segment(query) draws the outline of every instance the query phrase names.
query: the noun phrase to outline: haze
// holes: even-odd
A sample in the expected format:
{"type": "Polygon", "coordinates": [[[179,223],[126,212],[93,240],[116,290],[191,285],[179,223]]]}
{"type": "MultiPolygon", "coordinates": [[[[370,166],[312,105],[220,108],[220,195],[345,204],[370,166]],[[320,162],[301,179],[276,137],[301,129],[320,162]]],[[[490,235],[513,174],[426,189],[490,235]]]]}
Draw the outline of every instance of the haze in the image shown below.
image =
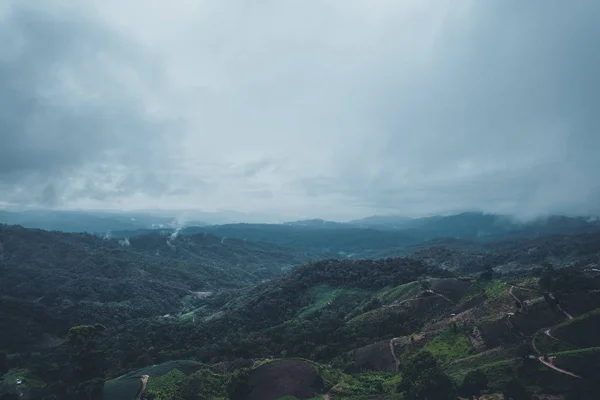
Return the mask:
{"type": "Polygon", "coordinates": [[[84,2],[47,0],[30,2],[8,0],[0,4],[0,182],[0,200],[3,204],[65,209],[227,209],[250,213],[336,219],[376,214],[422,215],[473,210],[519,215],[566,214],[600,214],[600,112],[600,52],[596,49],[600,34],[600,2],[595,0],[571,2],[474,1],[201,1],[97,0],[84,2]]]}

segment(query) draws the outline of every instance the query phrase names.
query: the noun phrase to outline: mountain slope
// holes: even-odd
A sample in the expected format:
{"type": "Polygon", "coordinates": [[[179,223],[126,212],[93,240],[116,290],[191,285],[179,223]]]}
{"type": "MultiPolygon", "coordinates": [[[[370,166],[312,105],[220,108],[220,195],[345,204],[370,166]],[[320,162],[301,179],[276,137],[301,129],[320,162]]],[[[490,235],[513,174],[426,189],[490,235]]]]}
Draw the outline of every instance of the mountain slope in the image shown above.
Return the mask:
{"type": "Polygon", "coordinates": [[[259,244],[237,240],[223,240],[217,236],[203,234],[180,237],[165,236],[154,234],[140,236],[126,240],[105,240],[93,235],[53,232],[0,225],[0,292],[5,300],[15,299],[35,306],[36,312],[63,321],[63,326],[96,322],[111,325],[136,318],[193,309],[198,300],[198,291],[202,296],[226,288],[239,288],[281,275],[294,264],[308,261],[312,255],[264,243],[259,244]]]}

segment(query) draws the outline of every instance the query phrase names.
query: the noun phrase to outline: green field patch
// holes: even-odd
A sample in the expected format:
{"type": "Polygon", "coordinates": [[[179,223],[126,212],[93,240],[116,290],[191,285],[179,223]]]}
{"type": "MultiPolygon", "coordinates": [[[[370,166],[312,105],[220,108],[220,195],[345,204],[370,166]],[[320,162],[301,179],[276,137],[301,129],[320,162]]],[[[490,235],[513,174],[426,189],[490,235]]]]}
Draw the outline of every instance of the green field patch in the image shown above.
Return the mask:
{"type": "Polygon", "coordinates": [[[468,337],[461,331],[459,329],[450,327],[450,328],[445,329],[437,336],[430,341],[424,346],[424,350],[431,352],[443,364],[462,358],[466,357],[474,352],[468,337]]]}
{"type": "Polygon", "coordinates": [[[382,303],[387,304],[397,300],[400,300],[405,298],[413,292],[418,290],[420,287],[418,281],[414,281],[409,283],[397,286],[390,289],[385,289],[380,292],[378,296],[382,303]]]}
{"type": "Polygon", "coordinates": [[[147,393],[155,400],[169,400],[177,398],[181,389],[181,388],[186,381],[187,375],[177,369],[173,369],[162,376],[155,377],[151,377],[148,382],[147,389],[147,393]]]}
{"type": "Polygon", "coordinates": [[[0,376],[0,393],[2,393],[4,388],[10,389],[15,388],[19,379],[21,382],[21,387],[25,389],[38,388],[46,386],[46,384],[38,379],[32,375],[28,369],[11,369],[5,374],[0,376]]]}
{"type": "Polygon", "coordinates": [[[495,297],[500,295],[507,290],[507,285],[505,282],[498,280],[493,280],[489,281],[480,281],[474,282],[464,295],[462,301],[467,301],[483,293],[488,297],[495,297]]]}
{"type": "Polygon", "coordinates": [[[118,379],[137,378],[143,375],[158,376],[165,374],[174,369],[178,369],[186,373],[192,373],[202,368],[207,367],[206,365],[195,361],[187,360],[176,360],[150,366],[135,370],[118,379]]]}
{"type": "Polygon", "coordinates": [[[575,355],[583,355],[587,354],[600,352],[600,347],[592,347],[588,348],[580,349],[552,353],[552,355],[556,356],[575,355]]]}
{"type": "Polygon", "coordinates": [[[339,295],[361,295],[365,293],[363,291],[339,288],[333,288],[327,285],[317,285],[308,290],[308,294],[311,299],[311,303],[300,311],[297,316],[300,318],[304,318],[309,316],[315,312],[320,310],[330,305],[339,295]]]}
{"type": "Polygon", "coordinates": [[[542,333],[538,333],[535,340],[536,346],[541,353],[546,354],[567,351],[573,350],[576,348],[563,342],[554,339],[542,333]]]}

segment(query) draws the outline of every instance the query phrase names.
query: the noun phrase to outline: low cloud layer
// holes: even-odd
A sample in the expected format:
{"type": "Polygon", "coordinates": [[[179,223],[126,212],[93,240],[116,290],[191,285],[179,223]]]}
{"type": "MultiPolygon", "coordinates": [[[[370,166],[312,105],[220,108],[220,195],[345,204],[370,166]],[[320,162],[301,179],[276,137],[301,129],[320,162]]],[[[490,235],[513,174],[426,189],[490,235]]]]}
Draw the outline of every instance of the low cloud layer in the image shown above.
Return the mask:
{"type": "Polygon", "coordinates": [[[71,1],[13,2],[0,6],[0,35],[8,40],[0,49],[0,201],[13,204],[61,208],[194,209],[224,209],[298,217],[351,218],[373,213],[415,215],[472,210],[480,210],[529,216],[551,213],[600,214],[600,117],[596,110],[600,101],[600,53],[594,49],[600,34],[600,3],[592,0],[569,4],[508,1],[313,1],[204,2],[100,1],[75,6],[71,1]]]}

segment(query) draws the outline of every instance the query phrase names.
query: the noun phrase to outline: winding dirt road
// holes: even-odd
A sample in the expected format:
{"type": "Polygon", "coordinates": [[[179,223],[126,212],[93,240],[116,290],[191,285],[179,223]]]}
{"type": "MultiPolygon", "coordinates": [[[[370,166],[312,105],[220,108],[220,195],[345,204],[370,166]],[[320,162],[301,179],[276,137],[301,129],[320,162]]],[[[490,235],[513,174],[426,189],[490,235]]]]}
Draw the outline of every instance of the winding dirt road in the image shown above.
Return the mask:
{"type": "MultiPolygon", "coordinates": [[[[544,357],[540,355],[541,356],[536,357],[537,360],[546,366],[560,373],[580,379],[584,379],[582,377],[572,372],[565,370],[554,365],[544,360],[544,357]]],[[[556,338],[551,335],[551,328],[544,328],[533,335],[531,343],[534,350],[537,354],[542,354],[537,347],[535,342],[537,337],[539,333],[543,331],[545,335],[557,341],[562,342],[562,341],[556,338]]],[[[511,297],[523,307],[524,303],[513,293],[513,288],[516,286],[511,286],[509,293],[511,297]]],[[[559,306],[560,311],[564,313],[569,319],[573,319],[570,315],[559,306]]],[[[525,288],[517,287],[517,288],[536,292],[538,292],[534,290],[525,288]]],[[[508,316],[508,320],[509,324],[515,328],[510,320],[510,316],[508,316]]],[[[517,330],[523,337],[524,335],[517,330]]]]}

